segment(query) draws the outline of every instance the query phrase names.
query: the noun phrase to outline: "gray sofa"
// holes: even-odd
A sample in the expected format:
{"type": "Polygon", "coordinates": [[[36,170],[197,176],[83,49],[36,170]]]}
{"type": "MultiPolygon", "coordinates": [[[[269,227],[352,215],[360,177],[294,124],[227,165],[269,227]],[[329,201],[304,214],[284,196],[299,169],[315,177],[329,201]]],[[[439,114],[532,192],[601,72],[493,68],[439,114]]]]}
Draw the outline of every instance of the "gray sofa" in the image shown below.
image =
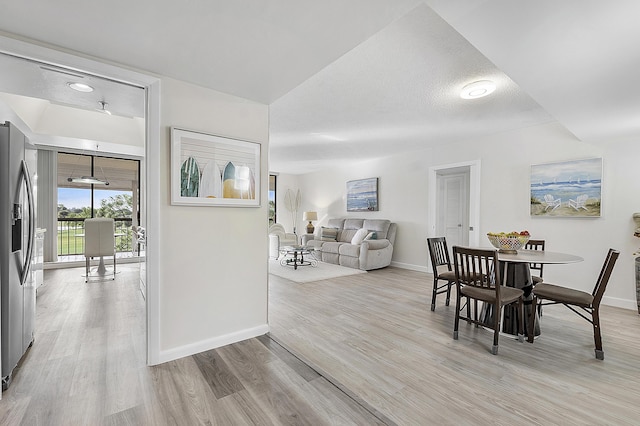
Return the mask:
{"type": "Polygon", "coordinates": [[[317,251],[316,257],[324,262],[365,270],[379,269],[390,265],[393,252],[393,245],[395,241],[397,225],[388,220],[378,219],[330,219],[326,225],[317,227],[314,235],[303,235],[303,244],[317,251]],[[360,242],[360,240],[365,233],[368,238],[360,242]],[[358,236],[355,242],[356,233],[358,236]]]}

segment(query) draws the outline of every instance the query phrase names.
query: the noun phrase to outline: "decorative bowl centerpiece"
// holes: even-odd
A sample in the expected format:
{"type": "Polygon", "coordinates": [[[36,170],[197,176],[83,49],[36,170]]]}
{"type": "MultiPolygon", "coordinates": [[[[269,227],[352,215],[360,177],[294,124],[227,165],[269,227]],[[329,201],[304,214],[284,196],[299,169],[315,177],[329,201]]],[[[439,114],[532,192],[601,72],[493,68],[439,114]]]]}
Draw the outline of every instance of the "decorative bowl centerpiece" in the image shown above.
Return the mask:
{"type": "Polygon", "coordinates": [[[514,254],[528,242],[530,238],[529,232],[525,230],[526,231],[506,233],[503,232],[499,233],[488,233],[487,236],[492,245],[502,253],[509,253],[514,254]]]}

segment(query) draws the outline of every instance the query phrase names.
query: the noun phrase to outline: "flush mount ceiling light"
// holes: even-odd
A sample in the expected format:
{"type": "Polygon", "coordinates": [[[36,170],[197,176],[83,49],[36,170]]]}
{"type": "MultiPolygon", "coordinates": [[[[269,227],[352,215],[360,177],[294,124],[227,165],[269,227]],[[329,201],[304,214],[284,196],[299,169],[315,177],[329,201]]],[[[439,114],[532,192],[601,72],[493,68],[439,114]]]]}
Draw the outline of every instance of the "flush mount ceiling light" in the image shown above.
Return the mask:
{"type": "Polygon", "coordinates": [[[465,85],[460,94],[461,98],[466,99],[474,99],[483,97],[495,92],[496,86],[494,82],[487,80],[481,80],[465,85]]]}
{"type": "Polygon", "coordinates": [[[108,104],[107,102],[103,101],[98,101],[101,107],[96,109],[99,111],[105,114],[111,115],[112,113],[108,110],[106,108],[108,104]]]}
{"type": "Polygon", "coordinates": [[[86,93],[93,92],[94,88],[86,84],[82,83],[72,82],[68,82],[67,85],[70,88],[76,91],[82,92],[86,93]]]}

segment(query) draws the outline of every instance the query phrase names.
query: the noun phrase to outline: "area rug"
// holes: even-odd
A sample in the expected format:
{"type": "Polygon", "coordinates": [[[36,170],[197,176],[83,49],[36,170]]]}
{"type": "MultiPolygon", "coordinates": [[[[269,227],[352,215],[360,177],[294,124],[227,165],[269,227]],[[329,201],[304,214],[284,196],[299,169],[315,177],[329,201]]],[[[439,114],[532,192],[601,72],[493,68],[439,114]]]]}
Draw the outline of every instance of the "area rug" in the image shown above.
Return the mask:
{"type": "Polygon", "coordinates": [[[282,266],[278,260],[269,260],[269,273],[299,283],[305,283],[358,274],[367,273],[358,269],[350,268],[328,263],[318,262],[316,266],[304,266],[300,267],[296,270],[289,266],[282,266]]]}

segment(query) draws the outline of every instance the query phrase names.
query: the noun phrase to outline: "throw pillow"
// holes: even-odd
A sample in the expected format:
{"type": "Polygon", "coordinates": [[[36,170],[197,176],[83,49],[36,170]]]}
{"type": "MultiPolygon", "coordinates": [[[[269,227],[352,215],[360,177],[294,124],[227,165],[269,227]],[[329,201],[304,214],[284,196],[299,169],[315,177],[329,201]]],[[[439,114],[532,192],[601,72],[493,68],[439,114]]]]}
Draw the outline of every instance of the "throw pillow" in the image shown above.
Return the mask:
{"type": "Polygon", "coordinates": [[[331,241],[336,242],[337,238],[338,229],[336,228],[321,227],[320,232],[320,240],[323,241],[331,241]]]}
{"type": "Polygon", "coordinates": [[[362,243],[369,232],[366,228],[360,228],[353,237],[351,241],[351,244],[356,245],[358,245],[362,243]]]}
{"type": "Polygon", "coordinates": [[[377,236],[376,232],[369,232],[365,238],[364,239],[365,241],[370,240],[374,240],[378,237],[377,236]]]}

